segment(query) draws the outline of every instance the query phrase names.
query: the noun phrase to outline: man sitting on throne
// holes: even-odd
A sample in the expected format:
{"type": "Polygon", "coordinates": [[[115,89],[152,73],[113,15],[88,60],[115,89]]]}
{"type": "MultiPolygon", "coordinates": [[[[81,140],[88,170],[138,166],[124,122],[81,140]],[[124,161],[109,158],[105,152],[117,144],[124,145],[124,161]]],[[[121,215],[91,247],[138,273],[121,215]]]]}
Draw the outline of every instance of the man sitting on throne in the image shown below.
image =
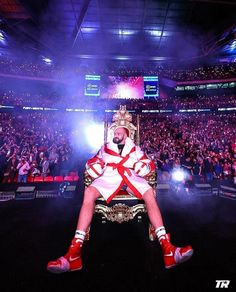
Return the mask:
{"type": "MultiPolygon", "coordinates": [[[[95,202],[101,195],[108,204],[125,184],[127,191],[131,193],[138,198],[144,200],[149,219],[155,230],[155,233],[162,249],[165,268],[169,269],[188,260],[193,254],[192,246],[176,247],[170,243],[170,234],[167,234],[153,188],[148,182],[145,177],[154,169],[155,165],[143,151],[133,141],[129,136],[131,134],[126,126],[127,121],[122,123],[122,119],[120,119],[121,123],[115,123],[113,139],[109,143],[105,143],[94,157],[89,160],[86,164],[86,170],[93,179],[91,184],[85,189],[83,202],[78,218],[76,231],[68,250],[65,255],[55,260],[48,263],[47,270],[53,273],[62,273],[70,271],[82,270],[82,248],[86,233],[91,223],[93,217],[95,206],[95,202]]],[[[124,119],[124,112],[120,111],[124,119]]]]}

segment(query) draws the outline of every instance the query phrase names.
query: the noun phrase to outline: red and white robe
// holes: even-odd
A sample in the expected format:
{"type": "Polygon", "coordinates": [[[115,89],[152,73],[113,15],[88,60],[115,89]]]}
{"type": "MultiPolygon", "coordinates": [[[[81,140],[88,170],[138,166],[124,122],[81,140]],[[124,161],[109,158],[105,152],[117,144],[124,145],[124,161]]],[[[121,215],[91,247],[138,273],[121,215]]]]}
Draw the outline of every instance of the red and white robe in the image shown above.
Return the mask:
{"type": "MultiPolygon", "coordinates": [[[[126,138],[126,142],[121,155],[119,153],[118,145],[112,142],[106,144],[99,150],[98,154],[87,162],[86,167],[89,168],[92,163],[97,160],[105,164],[105,169],[102,175],[95,179],[91,184],[91,186],[95,187],[109,204],[112,199],[119,191],[123,185],[127,185],[127,190],[136,196],[136,197],[141,199],[143,195],[147,190],[151,188],[147,181],[144,177],[141,177],[134,171],[135,163],[142,161],[144,165],[148,166],[149,172],[154,169],[154,164],[144,153],[140,148],[141,147],[136,146],[130,138],[126,138]]],[[[148,173],[144,174],[147,175],[148,173]]]]}

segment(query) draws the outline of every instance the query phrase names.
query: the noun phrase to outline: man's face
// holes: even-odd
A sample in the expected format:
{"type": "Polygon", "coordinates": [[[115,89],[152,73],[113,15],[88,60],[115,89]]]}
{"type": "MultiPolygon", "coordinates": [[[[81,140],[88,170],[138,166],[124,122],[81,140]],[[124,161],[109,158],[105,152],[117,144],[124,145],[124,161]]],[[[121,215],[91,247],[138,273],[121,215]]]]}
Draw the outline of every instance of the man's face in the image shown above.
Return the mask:
{"type": "Polygon", "coordinates": [[[119,128],[115,130],[114,135],[113,142],[116,144],[125,144],[125,139],[126,141],[127,135],[126,130],[123,128],[119,128]]]}

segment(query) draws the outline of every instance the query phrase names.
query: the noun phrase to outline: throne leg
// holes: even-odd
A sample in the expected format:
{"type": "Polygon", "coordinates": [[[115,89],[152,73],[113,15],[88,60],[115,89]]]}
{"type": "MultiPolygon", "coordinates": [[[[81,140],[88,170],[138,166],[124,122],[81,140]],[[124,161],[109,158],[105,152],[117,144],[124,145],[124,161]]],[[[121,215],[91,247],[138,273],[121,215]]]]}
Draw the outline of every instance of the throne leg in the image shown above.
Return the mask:
{"type": "Polygon", "coordinates": [[[86,232],[85,239],[85,241],[88,241],[90,238],[90,226],[89,226],[86,232]]]}
{"type": "Polygon", "coordinates": [[[151,223],[149,223],[149,231],[148,229],[149,237],[150,241],[155,241],[157,238],[155,231],[155,229],[151,223]]]}

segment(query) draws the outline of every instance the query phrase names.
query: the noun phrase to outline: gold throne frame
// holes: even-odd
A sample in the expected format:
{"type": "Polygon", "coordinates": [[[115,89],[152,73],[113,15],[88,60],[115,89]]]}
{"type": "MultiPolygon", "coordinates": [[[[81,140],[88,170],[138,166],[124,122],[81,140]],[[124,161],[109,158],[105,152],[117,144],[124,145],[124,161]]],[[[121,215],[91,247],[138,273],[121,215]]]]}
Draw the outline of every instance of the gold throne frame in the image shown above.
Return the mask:
{"type": "MultiPolygon", "coordinates": [[[[108,221],[120,223],[127,222],[135,219],[136,217],[138,222],[141,222],[142,218],[141,215],[147,213],[146,207],[144,201],[135,197],[135,196],[131,194],[126,191],[121,190],[112,200],[112,205],[107,205],[103,197],[98,198],[95,203],[95,213],[100,214],[102,219],[102,223],[106,223],[108,221]]],[[[129,137],[133,140],[136,145],[140,146],[140,125],[139,127],[140,119],[138,114],[137,117],[137,127],[132,122],[132,115],[126,110],[126,106],[121,105],[119,110],[113,115],[112,123],[110,124],[106,120],[104,123],[104,143],[108,142],[116,128],[121,127],[127,128],[129,132],[129,137]]],[[[157,176],[156,171],[152,171],[146,178],[151,187],[154,189],[154,194],[156,195],[157,176]]],[[[84,176],[84,180],[85,188],[91,185],[92,179],[89,175],[85,169],[84,176]]],[[[152,242],[156,238],[154,228],[149,222],[149,238],[152,242]]],[[[86,235],[86,239],[89,239],[90,228],[89,228],[86,235]]]]}

